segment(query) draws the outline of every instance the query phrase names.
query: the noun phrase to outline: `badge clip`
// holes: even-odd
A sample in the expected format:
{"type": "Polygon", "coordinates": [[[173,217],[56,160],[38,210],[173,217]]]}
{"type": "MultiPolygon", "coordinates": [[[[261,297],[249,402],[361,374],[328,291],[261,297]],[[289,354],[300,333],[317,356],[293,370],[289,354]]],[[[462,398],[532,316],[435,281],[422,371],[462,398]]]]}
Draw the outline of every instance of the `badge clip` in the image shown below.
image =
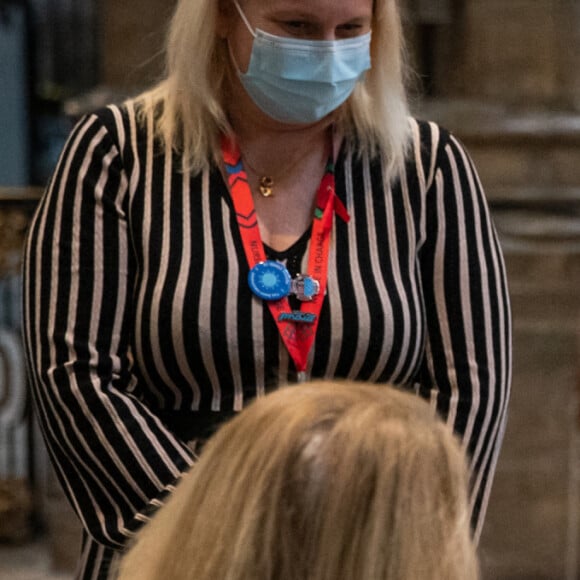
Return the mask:
{"type": "Polygon", "coordinates": [[[290,293],[295,295],[301,301],[312,301],[315,296],[319,294],[320,290],[320,283],[310,276],[303,274],[298,274],[291,282],[291,286],[290,293]]]}

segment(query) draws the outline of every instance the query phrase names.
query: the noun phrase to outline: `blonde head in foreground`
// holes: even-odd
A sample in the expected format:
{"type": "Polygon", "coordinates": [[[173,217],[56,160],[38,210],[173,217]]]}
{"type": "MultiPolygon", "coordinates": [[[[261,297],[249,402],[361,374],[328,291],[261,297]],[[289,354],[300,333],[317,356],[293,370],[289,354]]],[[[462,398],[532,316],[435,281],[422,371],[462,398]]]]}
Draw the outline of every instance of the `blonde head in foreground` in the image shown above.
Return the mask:
{"type": "Polygon", "coordinates": [[[478,578],[475,550],[470,537],[466,492],[466,471],[462,453],[448,428],[435,418],[427,404],[412,395],[383,386],[322,382],[282,389],[255,402],[218,431],[166,505],[140,533],[121,565],[120,580],[469,580],[478,578]]]}

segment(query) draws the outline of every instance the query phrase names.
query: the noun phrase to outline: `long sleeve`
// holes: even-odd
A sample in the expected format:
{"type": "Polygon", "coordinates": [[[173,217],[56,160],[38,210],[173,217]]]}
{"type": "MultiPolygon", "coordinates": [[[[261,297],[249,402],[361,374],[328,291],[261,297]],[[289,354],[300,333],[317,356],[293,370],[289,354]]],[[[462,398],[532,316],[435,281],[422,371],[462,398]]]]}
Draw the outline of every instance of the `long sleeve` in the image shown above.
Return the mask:
{"type": "Polygon", "coordinates": [[[425,244],[421,250],[420,263],[427,327],[426,354],[420,375],[422,395],[429,399],[461,438],[470,460],[472,522],[476,539],[480,535],[505,428],[511,376],[511,319],[507,284],[502,254],[477,173],[465,150],[455,138],[431,124],[433,140],[439,140],[438,153],[426,199],[425,244]]]}
{"type": "Polygon", "coordinates": [[[163,500],[181,474],[192,462],[191,453],[148,409],[134,393],[138,385],[132,370],[131,336],[133,325],[131,305],[135,286],[136,266],[132,252],[129,214],[131,179],[124,167],[118,144],[97,115],[91,115],[82,120],[71,134],[54,175],[31,226],[25,251],[24,268],[24,338],[35,405],[48,448],[59,478],[74,508],[91,536],[106,547],[120,548],[131,534],[163,500]]]}

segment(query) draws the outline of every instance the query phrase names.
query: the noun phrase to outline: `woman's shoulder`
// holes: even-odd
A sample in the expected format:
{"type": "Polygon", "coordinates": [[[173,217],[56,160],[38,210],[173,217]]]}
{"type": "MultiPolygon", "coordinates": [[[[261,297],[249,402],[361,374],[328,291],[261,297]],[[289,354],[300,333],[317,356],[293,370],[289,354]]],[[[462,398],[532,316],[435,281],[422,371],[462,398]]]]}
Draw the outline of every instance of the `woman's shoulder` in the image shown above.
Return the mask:
{"type": "Polygon", "coordinates": [[[426,120],[419,117],[409,117],[409,121],[411,129],[411,140],[414,148],[427,151],[431,154],[436,154],[448,144],[452,138],[451,132],[446,128],[442,126],[437,122],[432,120],[426,120]]]}
{"type": "Polygon", "coordinates": [[[110,134],[113,138],[117,139],[123,134],[141,131],[144,126],[140,119],[140,108],[137,100],[131,99],[122,102],[109,104],[93,110],[85,114],[79,118],[77,124],[94,124],[100,126],[110,134]]]}
{"type": "Polygon", "coordinates": [[[410,139],[411,143],[407,157],[407,165],[421,165],[426,171],[426,179],[430,182],[437,170],[448,165],[451,157],[462,163],[469,157],[467,150],[458,137],[454,135],[452,131],[442,126],[438,122],[412,117],[410,121],[411,133],[410,139]]]}
{"type": "Polygon", "coordinates": [[[120,158],[127,169],[138,158],[142,163],[146,159],[150,148],[156,153],[159,144],[155,138],[153,124],[146,117],[138,99],[132,99],[121,102],[109,104],[87,113],[78,119],[73,134],[87,133],[87,139],[92,135],[98,134],[101,145],[99,150],[106,153],[115,150],[120,154],[120,158]]]}

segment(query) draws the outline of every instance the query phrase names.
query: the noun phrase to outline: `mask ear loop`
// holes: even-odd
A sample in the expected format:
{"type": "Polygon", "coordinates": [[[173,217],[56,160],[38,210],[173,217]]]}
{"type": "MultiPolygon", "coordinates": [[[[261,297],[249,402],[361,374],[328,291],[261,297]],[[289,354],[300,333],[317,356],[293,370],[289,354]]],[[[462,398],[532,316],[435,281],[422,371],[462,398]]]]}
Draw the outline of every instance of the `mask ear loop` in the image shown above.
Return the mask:
{"type": "MultiPolygon", "coordinates": [[[[234,4],[242,20],[254,38],[257,36],[255,32],[252,28],[246,16],[242,10],[237,0],[233,0],[233,4],[234,4]]],[[[242,76],[245,73],[242,73],[239,67],[236,59],[232,51],[231,45],[228,38],[227,42],[228,50],[231,59],[238,75],[242,76]]]]}
{"type": "Polygon", "coordinates": [[[255,39],[257,36],[245,14],[242,10],[237,0],[233,0],[233,2],[236,7],[239,14],[249,31],[255,39]]]}
{"type": "Polygon", "coordinates": [[[244,73],[242,73],[239,67],[236,59],[232,51],[231,46],[229,40],[226,40],[228,48],[228,52],[231,60],[237,73],[239,76],[243,76],[244,73]]]}

